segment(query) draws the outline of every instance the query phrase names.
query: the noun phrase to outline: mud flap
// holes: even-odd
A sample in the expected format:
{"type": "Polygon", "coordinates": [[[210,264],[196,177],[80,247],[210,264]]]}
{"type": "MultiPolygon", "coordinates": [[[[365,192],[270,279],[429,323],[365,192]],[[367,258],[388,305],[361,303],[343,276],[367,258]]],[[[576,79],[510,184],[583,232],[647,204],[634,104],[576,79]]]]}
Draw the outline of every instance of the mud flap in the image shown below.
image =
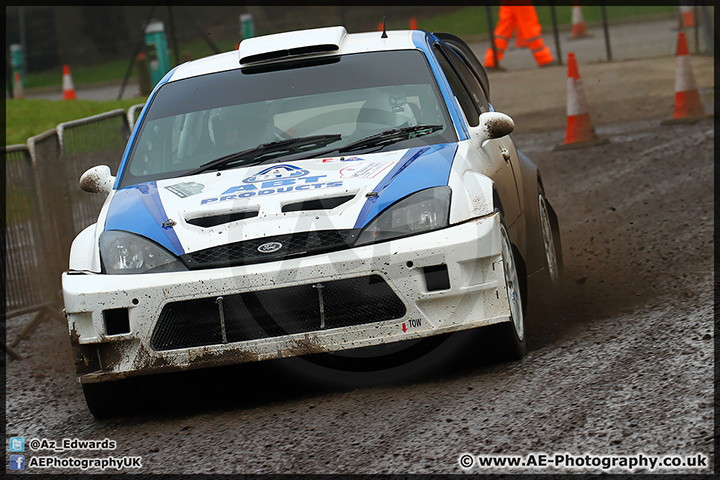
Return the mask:
{"type": "Polygon", "coordinates": [[[562,245],[558,218],[556,213],[550,202],[546,196],[545,201],[548,210],[548,214],[552,229],[553,239],[555,246],[555,252],[557,260],[559,277],[561,280],[564,270],[564,265],[562,251],[562,245]]]}

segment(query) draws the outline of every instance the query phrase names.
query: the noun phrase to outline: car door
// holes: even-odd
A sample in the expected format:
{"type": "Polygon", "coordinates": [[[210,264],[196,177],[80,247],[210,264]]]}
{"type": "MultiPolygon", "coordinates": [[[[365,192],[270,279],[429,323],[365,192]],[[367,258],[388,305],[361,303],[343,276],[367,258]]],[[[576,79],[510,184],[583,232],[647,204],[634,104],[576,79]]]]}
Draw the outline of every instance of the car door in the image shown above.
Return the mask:
{"type": "MultiPolygon", "coordinates": [[[[501,138],[489,140],[480,145],[475,145],[479,155],[485,159],[484,165],[479,166],[479,172],[493,179],[496,190],[500,198],[506,223],[509,227],[520,215],[521,211],[518,192],[518,188],[515,178],[513,166],[513,157],[517,163],[517,153],[509,136],[501,138]]],[[[462,110],[469,126],[473,127],[479,125],[479,115],[492,110],[484,91],[476,78],[455,52],[437,43],[435,47],[437,59],[462,110]]]]}

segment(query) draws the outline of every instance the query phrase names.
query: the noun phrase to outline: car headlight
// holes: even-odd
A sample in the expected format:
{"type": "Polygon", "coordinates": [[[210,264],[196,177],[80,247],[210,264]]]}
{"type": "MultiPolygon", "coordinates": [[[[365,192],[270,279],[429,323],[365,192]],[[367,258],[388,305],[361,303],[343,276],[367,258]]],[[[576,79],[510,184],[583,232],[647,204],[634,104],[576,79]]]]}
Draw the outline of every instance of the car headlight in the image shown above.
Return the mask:
{"type": "Polygon", "coordinates": [[[187,270],[187,268],[177,257],[161,246],[143,237],[123,231],[115,231],[111,230],[102,232],[99,240],[100,254],[105,272],[109,274],[132,274],[179,271],[187,270]]]}
{"type": "Polygon", "coordinates": [[[368,224],[360,234],[355,245],[362,245],[425,232],[448,226],[451,194],[451,188],[447,186],[431,188],[417,192],[399,201],[385,210],[368,224]]]}

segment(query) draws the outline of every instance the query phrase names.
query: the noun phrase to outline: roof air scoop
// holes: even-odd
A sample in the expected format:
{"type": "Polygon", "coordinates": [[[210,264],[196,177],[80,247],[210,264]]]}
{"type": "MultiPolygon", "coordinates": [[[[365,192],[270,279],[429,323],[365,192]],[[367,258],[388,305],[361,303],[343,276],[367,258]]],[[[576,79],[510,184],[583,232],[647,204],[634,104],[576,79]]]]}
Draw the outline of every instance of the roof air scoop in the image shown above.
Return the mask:
{"type": "Polygon", "coordinates": [[[240,44],[238,51],[239,63],[243,65],[247,65],[308,55],[327,53],[339,50],[347,33],[346,29],[341,26],[337,26],[281,33],[245,39],[240,44]]]}

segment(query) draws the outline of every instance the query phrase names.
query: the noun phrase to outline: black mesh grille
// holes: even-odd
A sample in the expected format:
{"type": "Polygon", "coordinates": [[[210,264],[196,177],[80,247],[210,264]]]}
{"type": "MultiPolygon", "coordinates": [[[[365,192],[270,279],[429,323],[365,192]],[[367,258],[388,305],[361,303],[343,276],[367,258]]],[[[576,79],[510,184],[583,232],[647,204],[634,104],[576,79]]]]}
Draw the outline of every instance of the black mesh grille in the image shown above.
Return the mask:
{"type": "Polygon", "coordinates": [[[339,230],[300,232],[292,234],[274,237],[266,237],[214,247],[186,254],[181,257],[190,269],[212,268],[216,267],[248,264],[279,260],[299,256],[317,254],[347,248],[353,245],[359,230],[352,229],[350,230],[339,230]],[[263,253],[257,248],[268,244],[279,244],[280,248],[270,253],[263,253]]]}
{"type": "Polygon", "coordinates": [[[380,276],[373,275],[364,277],[273,289],[256,292],[224,295],[219,303],[216,297],[168,303],[163,309],[151,337],[151,347],[156,350],[166,350],[224,343],[219,309],[222,304],[226,342],[234,342],[322,330],[327,329],[377,322],[404,317],[406,310],[405,306],[380,276]],[[319,289],[322,295],[323,315],[321,314],[319,289]]]}

